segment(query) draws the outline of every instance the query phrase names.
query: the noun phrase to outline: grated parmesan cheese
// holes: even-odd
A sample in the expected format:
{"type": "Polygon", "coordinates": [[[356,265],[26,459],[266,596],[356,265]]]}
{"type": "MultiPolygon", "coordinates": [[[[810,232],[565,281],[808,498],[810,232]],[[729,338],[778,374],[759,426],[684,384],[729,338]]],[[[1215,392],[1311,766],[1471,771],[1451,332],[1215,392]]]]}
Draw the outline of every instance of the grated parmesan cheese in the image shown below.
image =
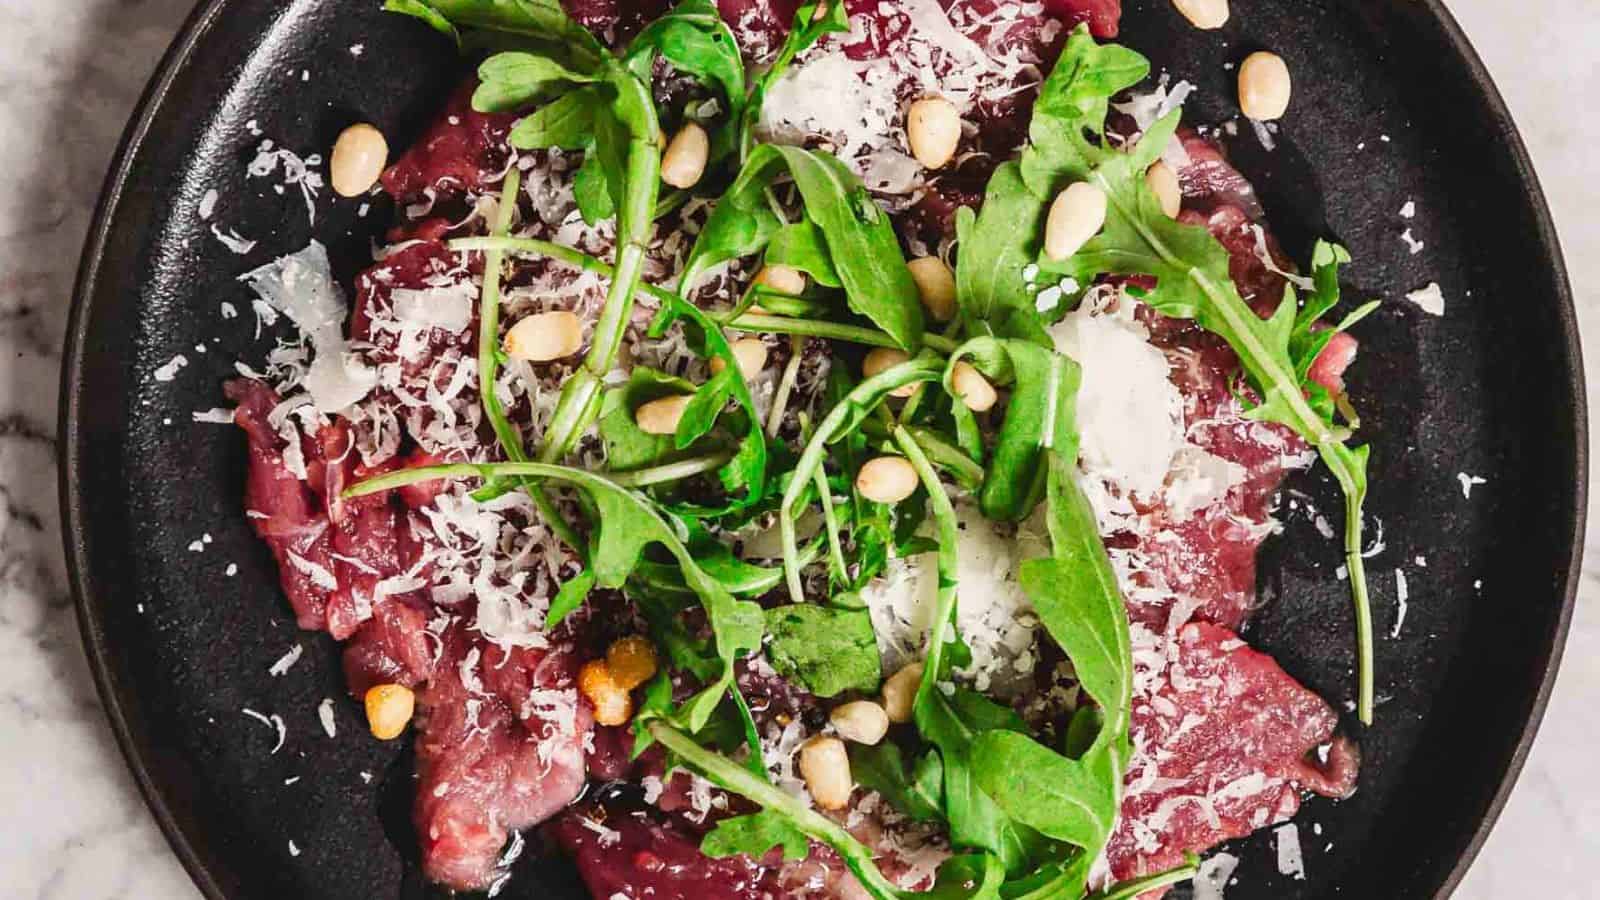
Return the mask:
{"type": "Polygon", "coordinates": [[[1437,282],[1430,282],[1426,287],[1406,293],[1406,299],[1415,304],[1424,312],[1436,316],[1443,316],[1445,311],[1445,298],[1441,289],[1437,282]]]}

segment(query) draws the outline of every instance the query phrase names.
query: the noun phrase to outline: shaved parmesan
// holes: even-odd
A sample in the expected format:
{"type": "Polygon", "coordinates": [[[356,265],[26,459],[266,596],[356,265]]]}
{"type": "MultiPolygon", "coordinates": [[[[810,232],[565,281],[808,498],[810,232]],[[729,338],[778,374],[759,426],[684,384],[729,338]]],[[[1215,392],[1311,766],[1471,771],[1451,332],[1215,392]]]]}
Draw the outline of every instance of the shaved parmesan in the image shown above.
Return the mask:
{"type": "Polygon", "coordinates": [[[1436,316],[1443,316],[1445,311],[1445,299],[1442,290],[1437,282],[1430,282],[1426,287],[1406,293],[1406,299],[1415,304],[1426,313],[1436,316]]]}
{"type": "Polygon", "coordinates": [[[343,293],[334,280],[326,250],[319,242],[312,241],[306,248],[251,271],[242,276],[268,307],[287,316],[307,337],[315,350],[315,357],[304,379],[304,385],[317,409],[329,413],[344,409],[365,397],[377,383],[377,372],[350,350],[342,329],[348,310],[343,293]]]}

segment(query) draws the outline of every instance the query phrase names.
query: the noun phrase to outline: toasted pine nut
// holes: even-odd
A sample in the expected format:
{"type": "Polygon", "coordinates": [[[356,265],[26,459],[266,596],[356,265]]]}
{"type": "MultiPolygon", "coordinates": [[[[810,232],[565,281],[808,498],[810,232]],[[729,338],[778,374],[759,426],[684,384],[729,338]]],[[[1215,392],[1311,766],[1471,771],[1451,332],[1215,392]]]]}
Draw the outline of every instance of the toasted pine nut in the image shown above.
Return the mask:
{"type": "MultiPolygon", "coordinates": [[[[869,351],[863,359],[862,368],[863,377],[870,378],[886,370],[909,360],[909,355],[899,349],[879,347],[869,351]]],[[[914,382],[902,386],[890,392],[891,397],[908,398],[916,393],[921,385],[914,382]]]]}
{"type": "Polygon", "coordinates": [[[632,690],[654,676],[658,668],[658,663],[655,648],[648,638],[636,635],[622,638],[611,644],[606,653],[606,665],[615,684],[624,690],[632,690]]]}
{"type": "Polygon", "coordinates": [[[883,739],[889,726],[889,719],[882,706],[870,700],[861,700],[844,704],[834,709],[830,716],[830,721],[840,736],[845,740],[866,745],[875,745],[883,739]]]}
{"type": "Polygon", "coordinates": [[[806,289],[806,276],[801,270],[782,264],[765,265],[755,276],[754,283],[777,293],[793,296],[799,296],[806,289]]]}
{"type": "Polygon", "coordinates": [[[910,260],[907,265],[918,290],[920,301],[927,312],[936,322],[947,322],[954,316],[956,309],[957,290],[954,272],[937,255],[910,260]]]}
{"type": "Polygon", "coordinates": [[[612,727],[626,723],[632,715],[632,699],[628,692],[616,683],[605,660],[596,659],[584,664],[579,673],[578,685],[580,694],[589,701],[594,710],[595,723],[612,727]]]}
{"type": "Polygon", "coordinates": [[[1288,108],[1292,91],[1289,69],[1281,57],[1270,52],[1258,51],[1248,56],[1240,66],[1238,79],[1239,103],[1246,117],[1259,121],[1269,121],[1281,118],[1288,108]]]}
{"type": "Polygon", "coordinates": [[[888,504],[897,504],[915,492],[919,482],[915,468],[902,456],[880,456],[868,461],[859,470],[855,484],[860,493],[871,501],[888,504]]]}
{"type": "Polygon", "coordinates": [[[1169,165],[1162,161],[1157,161],[1146,172],[1146,183],[1155,195],[1162,211],[1169,218],[1176,218],[1181,210],[1182,198],[1181,186],[1177,175],[1169,165]]]}
{"type": "Polygon", "coordinates": [[[883,706],[890,721],[896,723],[905,723],[913,721],[915,698],[923,676],[924,666],[921,661],[907,665],[885,680],[882,689],[883,706]]]}
{"type": "Polygon", "coordinates": [[[645,433],[655,435],[673,435],[693,395],[682,394],[663,397],[642,404],[635,410],[635,419],[637,424],[645,433]]]}
{"type": "Polygon", "coordinates": [[[834,737],[816,736],[801,746],[799,764],[801,774],[817,806],[826,810],[838,810],[846,807],[854,787],[847,750],[843,742],[834,737]]]}
{"type": "Polygon", "coordinates": [[[698,183],[704,172],[709,157],[709,138],[703,127],[690,121],[674,136],[664,152],[661,163],[661,180],[672,187],[687,189],[698,183]]]}
{"type": "Polygon", "coordinates": [[[364,697],[364,704],[370,730],[374,737],[380,740],[391,740],[400,736],[405,730],[413,716],[415,708],[415,697],[412,689],[400,684],[380,684],[369,688],[364,697]]]}
{"type": "Polygon", "coordinates": [[[1080,249],[1104,227],[1107,208],[1107,197],[1099,187],[1087,182],[1075,182],[1059,193],[1050,207],[1045,230],[1044,247],[1046,256],[1053,260],[1065,260],[1080,249]]]}
{"type": "Polygon", "coordinates": [[[953,390],[956,396],[960,397],[965,405],[974,412],[984,412],[992,408],[997,400],[997,392],[985,376],[975,367],[964,361],[956,362],[952,370],[951,380],[953,390]]]}
{"type": "Polygon", "coordinates": [[[371,124],[359,123],[345,128],[338,137],[330,154],[329,169],[330,180],[335,192],[345,197],[355,197],[367,193],[377,182],[387,161],[388,146],[383,133],[371,124]]]}
{"type": "Polygon", "coordinates": [[[947,164],[954,156],[961,137],[961,118],[955,106],[943,98],[934,97],[916,100],[908,107],[906,125],[908,142],[913,156],[926,168],[937,169],[947,164]]]}
{"type": "Polygon", "coordinates": [[[1223,27],[1229,19],[1229,0],[1173,0],[1173,5],[1195,27],[1204,30],[1213,30],[1223,27]]]}
{"type": "Polygon", "coordinates": [[[580,318],[570,311],[556,310],[529,315],[518,321],[505,335],[503,344],[506,354],[515,359],[531,362],[547,362],[573,355],[583,346],[583,328],[580,318]]]}
{"type": "MultiPolygon", "coordinates": [[[[730,344],[730,348],[738,364],[739,369],[746,380],[751,379],[760,373],[767,363],[768,351],[766,344],[760,338],[744,338],[730,344]]],[[[712,374],[720,374],[726,367],[726,362],[720,357],[713,357],[709,364],[712,374]]]]}

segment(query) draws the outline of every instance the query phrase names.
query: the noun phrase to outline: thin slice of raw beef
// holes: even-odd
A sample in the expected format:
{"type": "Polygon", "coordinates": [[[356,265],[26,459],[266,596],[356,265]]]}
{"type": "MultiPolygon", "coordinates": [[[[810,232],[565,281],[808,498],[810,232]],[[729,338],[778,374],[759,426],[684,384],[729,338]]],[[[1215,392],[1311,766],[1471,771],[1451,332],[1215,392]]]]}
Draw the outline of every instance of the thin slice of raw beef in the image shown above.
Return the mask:
{"type": "Polygon", "coordinates": [[[1107,851],[1112,873],[1120,880],[1180,865],[1184,851],[1200,851],[1291,817],[1299,807],[1302,790],[1340,798],[1353,793],[1359,757],[1353,743],[1334,734],[1338,717],[1325,701],[1290,678],[1270,657],[1249,648],[1231,630],[1196,621],[1181,628],[1172,642],[1141,626],[1135,629],[1135,695],[1132,736],[1135,747],[1119,824],[1107,851]]]}

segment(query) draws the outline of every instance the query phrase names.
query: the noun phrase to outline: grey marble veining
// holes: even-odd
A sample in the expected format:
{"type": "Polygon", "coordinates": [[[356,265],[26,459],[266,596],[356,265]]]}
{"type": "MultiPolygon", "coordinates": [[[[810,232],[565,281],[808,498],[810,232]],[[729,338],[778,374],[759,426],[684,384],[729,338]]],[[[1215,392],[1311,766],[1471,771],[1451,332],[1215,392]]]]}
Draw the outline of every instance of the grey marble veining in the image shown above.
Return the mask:
{"type": "MultiPolygon", "coordinates": [[[[198,897],[145,810],[110,736],[93,689],[65,587],[53,469],[56,381],[71,282],[92,205],[125,119],[192,0],[0,0],[0,577],[0,809],[9,815],[0,850],[0,897],[48,900],[198,897]]],[[[1456,0],[1451,4],[1495,74],[1530,145],[1565,241],[1585,335],[1600,334],[1600,222],[1589,213],[1600,205],[1600,187],[1589,159],[1600,140],[1600,121],[1571,102],[1600,78],[1600,0],[1548,0],[1531,6],[1495,0],[1456,0]]],[[[1600,594],[1600,534],[1592,535],[1578,612],[1561,678],[1533,756],[1501,822],[1458,895],[1465,900],[1536,896],[1555,900],[1595,896],[1587,868],[1600,854],[1600,773],[1592,763],[1592,736],[1600,730],[1600,657],[1587,651],[1600,640],[1600,613],[1587,601],[1600,594]]],[[[1590,375],[1600,374],[1600,354],[1590,354],[1590,375]]]]}

